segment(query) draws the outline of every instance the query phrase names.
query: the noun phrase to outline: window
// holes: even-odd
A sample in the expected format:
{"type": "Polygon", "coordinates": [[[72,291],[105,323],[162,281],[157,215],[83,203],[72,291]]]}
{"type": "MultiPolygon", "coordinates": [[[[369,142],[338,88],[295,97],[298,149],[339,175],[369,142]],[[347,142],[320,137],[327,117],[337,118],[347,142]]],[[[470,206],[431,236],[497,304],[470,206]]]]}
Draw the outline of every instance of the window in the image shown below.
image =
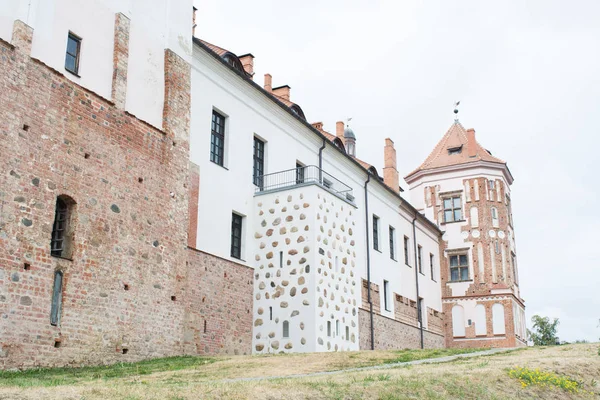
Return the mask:
{"type": "Polygon", "coordinates": [[[451,275],[450,280],[453,281],[465,281],[469,279],[469,273],[468,258],[466,254],[462,254],[458,255],[450,255],[450,271],[451,275]]]}
{"type": "Polygon", "coordinates": [[[331,321],[327,321],[327,336],[330,337],[331,337],[331,321]]]}
{"type": "Polygon", "coordinates": [[[305,177],[305,166],[298,162],[296,164],[296,184],[299,184],[304,183],[305,177]]]}
{"type": "Polygon", "coordinates": [[[65,65],[65,69],[73,74],[78,75],[79,64],[81,45],[81,39],[69,31],[68,37],[66,53],[65,65]]]}
{"type": "Polygon", "coordinates": [[[283,321],[282,328],[283,331],[282,336],[284,338],[289,338],[289,322],[287,321],[283,321]]]}
{"type": "Polygon", "coordinates": [[[56,271],[54,275],[52,298],[50,321],[51,325],[56,326],[59,324],[62,305],[62,295],[63,279],[63,275],[62,271],[56,271]]]}
{"type": "Polygon", "coordinates": [[[452,148],[448,148],[448,153],[449,155],[453,155],[460,154],[462,151],[462,145],[457,147],[452,148]]]}
{"type": "Polygon", "coordinates": [[[350,340],[349,327],[350,326],[346,326],[345,329],[345,340],[348,341],[350,340]]]}
{"type": "Polygon", "coordinates": [[[389,306],[389,282],[385,280],[384,279],[383,287],[384,291],[383,296],[384,294],[384,308],[386,311],[390,311],[389,306]]]}
{"type": "Polygon", "coordinates": [[[389,238],[390,254],[390,258],[394,260],[396,260],[395,249],[395,230],[396,229],[391,226],[389,226],[389,238]]]}
{"type": "Polygon", "coordinates": [[[336,320],[336,336],[339,336],[340,335],[340,331],[339,333],[340,330],[339,328],[340,328],[339,320],[336,320]]]}
{"type": "Polygon", "coordinates": [[[242,232],[242,221],[243,217],[237,214],[232,213],[232,218],[231,241],[231,257],[238,258],[236,259],[241,259],[242,232]]]}
{"type": "Polygon", "coordinates": [[[405,264],[409,266],[410,266],[409,261],[409,241],[408,237],[404,236],[404,254],[405,264]]]}
{"type": "Polygon", "coordinates": [[[253,162],[253,184],[261,188],[263,187],[264,164],[265,142],[261,140],[254,136],[253,162]]]}
{"type": "Polygon", "coordinates": [[[418,245],[418,254],[417,252],[418,258],[418,267],[419,273],[423,274],[422,265],[422,246],[418,245]]]}
{"type": "Polygon", "coordinates": [[[430,260],[430,268],[431,278],[434,282],[435,281],[434,266],[434,256],[431,252],[429,256],[430,260]]]}
{"type": "Polygon", "coordinates": [[[496,208],[494,207],[491,208],[492,226],[496,228],[498,228],[499,227],[498,212],[496,208]]]}
{"type": "Polygon", "coordinates": [[[57,257],[66,258],[70,258],[72,247],[72,228],[70,223],[72,211],[74,205],[74,201],[66,196],[59,196],[56,201],[55,216],[52,233],[51,242],[51,255],[57,257]]]}
{"type": "Polygon", "coordinates": [[[373,247],[375,250],[379,250],[379,219],[377,216],[373,215],[373,247]]]}
{"type": "Polygon", "coordinates": [[[447,222],[459,221],[462,220],[462,204],[460,195],[455,197],[443,198],[444,212],[444,221],[447,222]]]}
{"type": "Polygon", "coordinates": [[[495,181],[493,180],[489,180],[489,188],[493,190],[494,188],[495,190],[495,181]]]}
{"type": "Polygon", "coordinates": [[[224,159],[225,137],[225,117],[216,111],[214,109],[212,114],[211,137],[211,152],[210,157],[211,161],[221,166],[224,166],[224,159]]]}
{"type": "Polygon", "coordinates": [[[269,308],[269,312],[270,320],[273,320],[273,309],[271,305],[269,308]]]}

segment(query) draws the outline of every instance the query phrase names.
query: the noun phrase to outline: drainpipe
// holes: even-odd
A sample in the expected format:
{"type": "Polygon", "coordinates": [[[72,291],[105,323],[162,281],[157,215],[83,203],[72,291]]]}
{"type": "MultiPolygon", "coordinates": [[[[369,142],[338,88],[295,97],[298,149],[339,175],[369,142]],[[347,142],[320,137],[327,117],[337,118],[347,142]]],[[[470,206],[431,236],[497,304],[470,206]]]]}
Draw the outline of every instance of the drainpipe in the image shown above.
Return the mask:
{"type": "Polygon", "coordinates": [[[415,264],[415,276],[416,288],[417,306],[418,320],[420,327],[420,346],[422,350],[424,347],[424,340],[422,315],[421,304],[419,300],[419,274],[418,267],[419,269],[418,260],[417,250],[416,229],[416,224],[417,216],[416,212],[414,218],[412,222],[413,232],[413,239],[415,264]]]}
{"type": "Polygon", "coordinates": [[[319,183],[321,184],[323,183],[322,172],[322,153],[323,151],[326,147],[326,141],[324,138],[323,141],[322,147],[319,148],[319,183]]]}
{"type": "Polygon", "coordinates": [[[367,248],[366,246],[367,268],[368,294],[368,298],[370,317],[370,330],[371,346],[371,350],[374,350],[374,332],[373,309],[373,304],[371,298],[371,282],[370,259],[370,254],[369,231],[369,222],[368,199],[368,195],[367,186],[370,181],[371,177],[371,173],[367,171],[368,177],[364,185],[365,199],[366,232],[366,240],[367,248]]]}

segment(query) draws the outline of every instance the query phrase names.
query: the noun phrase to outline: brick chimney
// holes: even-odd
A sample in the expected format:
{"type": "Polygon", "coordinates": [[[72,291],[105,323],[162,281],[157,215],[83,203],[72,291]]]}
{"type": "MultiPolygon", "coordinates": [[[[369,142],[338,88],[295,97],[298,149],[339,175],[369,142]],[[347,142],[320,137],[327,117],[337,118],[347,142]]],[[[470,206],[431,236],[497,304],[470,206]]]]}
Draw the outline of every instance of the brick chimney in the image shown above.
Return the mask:
{"type": "Polygon", "coordinates": [[[384,179],[384,183],[392,189],[397,192],[399,191],[399,175],[397,169],[397,162],[396,151],[394,147],[394,142],[389,138],[385,138],[384,157],[384,166],[383,171],[384,179]]]}
{"type": "Polygon", "coordinates": [[[467,130],[467,151],[468,157],[476,157],[477,153],[477,146],[475,136],[475,129],[471,128],[467,130]]]}
{"type": "Polygon", "coordinates": [[[337,122],[336,123],[336,136],[342,140],[342,143],[344,140],[344,131],[345,125],[343,121],[339,121],[337,122]]]}
{"type": "Polygon", "coordinates": [[[273,94],[274,94],[279,97],[284,99],[290,101],[290,86],[286,85],[284,85],[272,89],[273,94]]]}
{"type": "Polygon", "coordinates": [[[264,89],[269,92],[272,92],[272,78],[271,74],[268,73],[264,75],[264,89]]]}
{"type": "Polygon", "coordinates": [[[253,63],[254,57],[252,54],[248,53],[238,57],[240,60],[244,69],[251,79],[253,79],[254,74],[253,63]]]}

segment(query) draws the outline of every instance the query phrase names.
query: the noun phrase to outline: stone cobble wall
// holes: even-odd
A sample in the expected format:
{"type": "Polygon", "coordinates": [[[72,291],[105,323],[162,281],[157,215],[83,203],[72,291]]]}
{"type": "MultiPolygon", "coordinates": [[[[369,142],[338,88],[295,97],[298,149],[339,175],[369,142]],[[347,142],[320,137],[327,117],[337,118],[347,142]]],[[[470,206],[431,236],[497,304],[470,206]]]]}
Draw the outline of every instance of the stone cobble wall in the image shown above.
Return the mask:
{"type": "Polygon", "coordinates": [[[108,363],[183,353],[183,331],[188,219],[187,189],[190,94],[190,66],[170,50],[165,51],[165,105],[163,130],[159,130],[129,114],[111,102],[75,84],[61,73],[30,57],[33,30],[17,20],[11,45],[0,40],[0,368],[52,365],[108,363]],[[70,260],[50,256],[50,243],[57,196],[66,195],[74,201],[72,222],[73,240],[70,260]],[[58,270],[63,271],[62,310],[58,327],[49,324],[54,273],[58,270]]]}
{"type": "MultiPolygon", "coordinates": [[[[420,348],[420,331],[417,327],[408,325],[404,323],[375,313],[373,317],[374,327],[374,334],[375,350],[381,350],[411,348],[420,348]]],[[[369,311],[361,308],[359,311],[359,322],[360,350],[371,350],[370,325],[370,318],[369,311]]],[[[424,333],[424,348],[443,348],[445,343],[442,335],[425,330],[424,333]]]]}
{"type": "Polygon", "coordinates": [[[189,249],[187,272],[186,306],[188,310],[186,314],[185,349],[187,354],[251,354],[252,348],[253,269],[194,249],[189,249]]]}

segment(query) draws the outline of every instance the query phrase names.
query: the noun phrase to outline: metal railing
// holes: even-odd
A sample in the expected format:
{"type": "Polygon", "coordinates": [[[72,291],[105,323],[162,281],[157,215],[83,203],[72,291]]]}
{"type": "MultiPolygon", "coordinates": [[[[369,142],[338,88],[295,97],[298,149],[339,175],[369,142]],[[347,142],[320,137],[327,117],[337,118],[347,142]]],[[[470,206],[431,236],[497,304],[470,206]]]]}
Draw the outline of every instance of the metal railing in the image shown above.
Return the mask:
{"type": "Polygon", "coordinates": [[[295,186],[302,185],[316,184],[335,194],[353,202],[354,198],[352,195],[352,188],[316,166],[312,165],[262,175],[254,178],[254,182],[256,186],[256,193],[275,191],[291,188],[295,186]]]}

